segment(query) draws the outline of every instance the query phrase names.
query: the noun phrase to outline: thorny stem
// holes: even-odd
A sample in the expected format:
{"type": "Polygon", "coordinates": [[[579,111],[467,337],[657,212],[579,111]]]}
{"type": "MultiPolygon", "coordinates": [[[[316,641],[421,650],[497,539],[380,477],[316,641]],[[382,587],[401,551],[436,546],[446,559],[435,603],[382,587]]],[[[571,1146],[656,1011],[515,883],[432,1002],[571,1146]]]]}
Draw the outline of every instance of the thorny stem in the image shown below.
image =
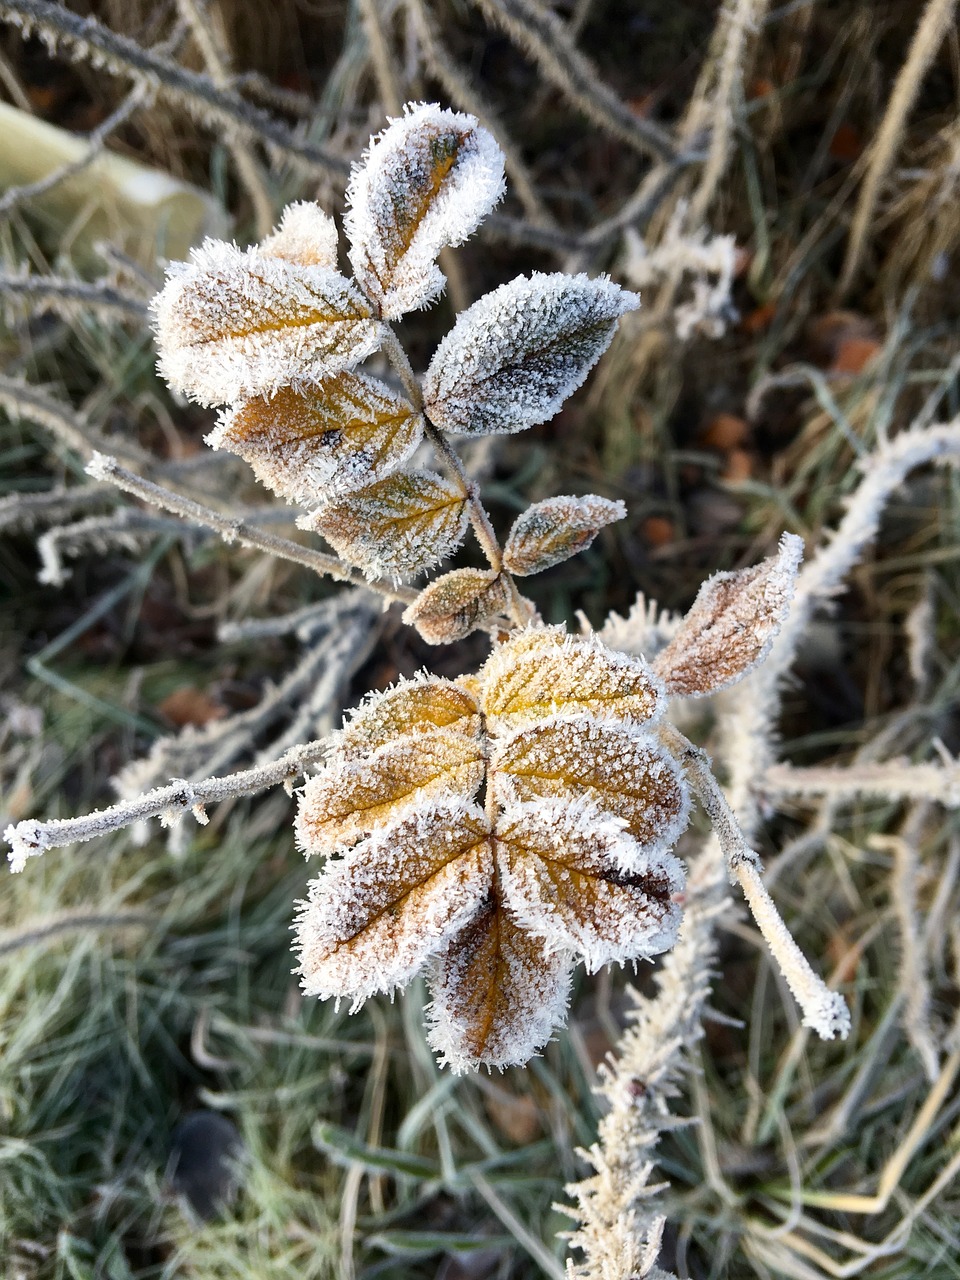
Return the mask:
{"type": "Polygon", "coordinates": [[[845,1002],[837,992],[831,991],[814,971],[793,938],[762,881],[760,858],[747,843],[734,814],[711,770],[709,757],[671,724],[664,722],[659,727],[660,737],[681,764],[713,827],[725,857],[731,881],[740,885],[754,918],[803,1014],[803,1024],[812,1027],[823,1039],[846,1038],[850,1029],[850,1015],[845,1002]]]}
{"type": "Polygon", "coordinates": [[[232,518],[145,479],[122,467],[114,457],[95,452],[86,470],[92,478],[108,482],[146,502],[217,532],[226,543],[236,542],[306,567],[318,573],[378,593],[389,600],[411,605],[420,594],[412,589],[392,586],[380,581],[369,582],[358,573],[346,567],[335,557],[302,546],[290,540],[265,531],[239,518],[232,518]]]}
{"type": "Polygon", "coordinates": [[[391,327],[384,323],[385,334],[382,348],[402,383],[415,409],[423,416],[426,434],[451,475],[459,485],[461,493],[468,503],[471,525],[492,570],[503,578],[510,592],[512,621],[519,627],[526,626],[532,615],[530,607],[523,599],[511,574],[504,568],[502,551],[492,524],[481,500],[479,486],[467,475],[461,459],[440,430],[430,421],[425,412],[422,391],[407,355],[391,327]]]}
{"type": "Polygon", "coordinates": [[[311,764],[324,756],[329,744],[325,739],[293,747],[277,760],[223,777],[211,777],[196,783],[181,779],[136,798],[81,817],[46,821],[26,820],[7,828],[3,836],[12,848],[8,856],[13,872],[23,871],[27,858],[49,849],[90,840],[152,817],[160,817],[164,825],[170,826],[189,810],[202,825],[206,822],[205,805],[256,793],[282,784],[289,785],[311,764]]]}

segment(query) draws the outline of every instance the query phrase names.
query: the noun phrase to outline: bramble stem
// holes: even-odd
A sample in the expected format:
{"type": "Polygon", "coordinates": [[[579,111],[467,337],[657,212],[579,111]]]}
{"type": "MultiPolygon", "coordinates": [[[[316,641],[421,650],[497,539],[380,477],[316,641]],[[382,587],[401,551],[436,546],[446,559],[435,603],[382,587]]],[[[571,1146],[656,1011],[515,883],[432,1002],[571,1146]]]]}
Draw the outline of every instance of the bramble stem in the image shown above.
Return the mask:
{"type": "Polygon", "coordinates": [[[405,351],[390,326],[384,324],[385,334],[382,348],[402,383],[415,409],[423,415],[426,434],[452,477],[458,482],[462,494],[467,500],[472,528],[492,570],[502,576],[510,592],[512,621],[519,627],[527,625],[531,616],[530,608],[524,601],[511,574],[504,568],[502,551],[495,531],[481,500],[479,487],[466,473],[462,461],[445,436],[425,415],[422,391],[405,351]]]}
{"type": "Polygon", "coordinates": [[[227,543],[236,542],[303,566],[323,575],[370,590],[390,600],[410,604],[418,598],[419,593],[412,589],[392,586],[380,581],[369,582],[359,573],[347,567],[335,557],[301,546],[297,543],[261,529],[239,518],[232,518],[145,479],[121,466],[115,457],[95,452],[85,470],[92,478],[107,482],[151,504],[216,532],[227,543]]]}
{"type": "Polygon", "coordinates": [[[660,737],[681,764],[711,823],[726,860],[730,880],[740,885],[757,925],[803,1013],[803,1024],[812,1028],[824,1039],[846,1038],[850,1030],[850,1014],[845,1002],[837,992],[831,991],[814,971],[790,933],[762,881],[760,858],[747,842],[721,788],[713,774],[707,754],[693,744],[671,724],[664,722],[659,726],[660,737]]]}

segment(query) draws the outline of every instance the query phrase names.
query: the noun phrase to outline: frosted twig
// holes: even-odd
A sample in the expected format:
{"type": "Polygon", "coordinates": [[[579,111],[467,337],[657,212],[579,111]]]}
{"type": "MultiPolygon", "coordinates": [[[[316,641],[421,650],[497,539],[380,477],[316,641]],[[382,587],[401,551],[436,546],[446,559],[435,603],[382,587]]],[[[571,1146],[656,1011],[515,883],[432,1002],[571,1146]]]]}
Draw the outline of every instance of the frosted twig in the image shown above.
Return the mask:
{"type": "Polygon", "coordinates": [[[95,452],[86,470],[93,478],[111,483],[145,501],[218,533],[228,544],[234,542],[304,566],[320,574],[374,591],[392,601],[413,602],[418,596],[417,591],[380,582],[368,582],[361,574],[350,569],[335,557],[303,547],[296,543],[259,529],[240,518],[226,516],[212,509],[142,478],[120,466],[115,458],[95,452]]]}
{"type": "Polygon", "coordinates": [[[73,411],[69,406],[27,383],[0,375],[0,406],[12,419],[24,419],[47,430],[66,447],[87,458],[97,451],[111,452],[126,461],[146,469],[156,468],[156,460],[148,453],[135,444],[119,439],[107,439],[80,414],[73,411]]]}
{"type": "MultiPolygon", "coordinates": [[[[143,542],[163,533],[185,538],[198,531],[196,526],[187,525],[182,521],[126,508],[110,514],[93,516],[69,525],[53,525],[36,541],[41,563],[38,581],[48,585],[62,587],[71,573],[64,563],[64,555],[76,559],[90,548],[103,552],[114,547],[136,552],[143,542]]],[[[209,530],[200,529],[201,536],[209,536],[209,530]]]]}
{"type": "Polygon", "coordinates": [[[205,806],[246,795],[251,795],[282,784],[289,785],[311,764],[325,755],[326,743],[320,740],[295,747],[273,762],[224,777],[212,777],[196,783],[180,780],[131,800],[77,818],[42,821],[27,819],[7,828],[3,837],[12,848],[8,856],[12,872],[22,871],[28,858],[40,855],[48,849],[89,841],[147,819],[159,817],[163,826],[171,826],[190,810],[202,825],[207,821],[205,806]]]}
{"type": "Polygon", "coordinates": [[[586,117],[643,153],[665,161],[677,160],[677,151],[667,132],[631,112],[610,88],[600,81],[595,69],[579,50],[560,20],[533,0],[474,0],[486,17],[504,30],[536,63],[546,78],[586,117]]]}
{"type": "Polygon", "coordinates": [[[660,734],[683,765],[690,783],[701,802],[723,850],[731,879],[740,885],[756,922],[804,1015],[803,1022],[818,1032],[822,1039],[846,1038],[850,1028],[850,1015],[845,1003],[838,993],[830,991],[812,969],[786,927],[762,881],[759,857],[749,846],[728,802],[712,773],[707,754],[692,744],[669,723],[660,725],[660,734]]]}
{"type": "Polygon", "coordinates": [[[889,802],[908,800],[923,800],[934,801],[949,808],[960,808],[960,762],[949,759],[941,764],[931,762],[915,764],[903,759],[894,759],[876,763],[866,763],[843,766],[822,766],[798,767],[787,764],[774,764],[767,769],[760,784],[762,790],[769,795],[825,796],[848,801],[861,796],[874,796],[889,802]]]}
{"type": "Polygon", "coordinates": [[[197,74],[138,45],[136,41],[116,33],[93,18],[84,18],[49,0],[1,0],[0,19],[17,25],[25,36],[36,35],[52,52],[63,45],[70,57],[142,84],[183,108],[202,125],[220,131],[224,130],[266,145],[276,156],[315,173],[344,175],[350,170],[346,161],[313,144],[301,142],[286,125],[232,92],[216,88],[208,76],[197,74]]]}
{"type": "Polygon", "coordinates": [[[44,492],[11,493],[0,500],[0,532],[7,530],[31,528],[38,524],[62,521],[70,518],[76,513],[92,507],[111,505],[116,498],[116,492],[111,485],[90,484],[68,489],[60,487],[44,492]]]}
{"type": "Polygon", "coordinates": [[[124,318],[135,319],[146,325],[148,318],[148,306],[146,302],[105,282],[88,282],[52,276],[15,275],[0,271],[0,292],[5,305],[21,304],[33,310],[49,309],[69,318],[95,311],[113,319],[124,318]]]}
{"type": "Polygon", "coordinates": [[[929,0],[919,22],[907,56],[900,70],[881,124],[868,154],[867,167],[851,226],[846,255],[838,285],[839,294],[847,292],[860,265],[868,229],[872,221],[881,186],[893,162],[896,150],[901,140],[907,117],[926,73],[951,26],[957,0],[929,0]]]}
{"type": "MultiPolygon", "coordinates": [[[[260,240],[268,235],[272,228],[274,219],[274,206],[259,164],[247,142],[231,131],[226,134],[226,141],[234,160],[239,177],[250,198],[260,240]]],[[[231,80],[226,55],[219,47],[201,0],[176,0],[178,9],[187,24],[203,58],[211,79],[218,90],[230,92],[231,80]]]]}

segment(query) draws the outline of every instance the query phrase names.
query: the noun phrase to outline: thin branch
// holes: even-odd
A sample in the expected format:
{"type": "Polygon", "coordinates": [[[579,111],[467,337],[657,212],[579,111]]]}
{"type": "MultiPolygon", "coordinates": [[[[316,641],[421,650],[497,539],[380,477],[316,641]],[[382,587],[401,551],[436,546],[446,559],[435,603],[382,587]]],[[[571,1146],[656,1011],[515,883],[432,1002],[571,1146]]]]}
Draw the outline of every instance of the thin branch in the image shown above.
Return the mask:
{"type": "Polygon", "coordinates": [[[786,927],[762,881],[759,856],[750,847],[710,767],[709,758],[669,723],[660,725],[661,736],[683,766],[690,783],[701,802],[723,850],[731,879],[740,885],[756,922],[804,1016],[802,1021],[825,1039],[846,1038],[850,1029],[850,1013],[841,996],[829,989],[813,970],[786,927]]]}
{"type": "Polygon", "coordinates": [[[23,419],[43,428],[68,448],[88,459],[98,451],[116,454],[125,461],[149,470],[157,467],[156,458],[138,446],[119,438],[107,438],[87,422],[82,414],[74,412],[72,408],[30,384],[0,375],[0,407],[13,419],[23,419]]]}
{"type": "Polygon", "coordinates": [[[420,594],[414,590],[390,585],[384,582],[369,582],[335,557],[303,547],[295,542],[264,531],[237,517],[229,517],[142,478],[119,465],[116,459],[96,452],[85,470],[92,478],[108,482],[145,501],[214,531],[228,544],[235,542],[311,569],[320,574],[370,590],[390,600],[411,604],[420,594]]]}
{"type": "Polygon", "coordinates": [[[843,766],[822,766],[798,767],[787,764],[776,764],[767,769],[760,784],[765,794],[830,797],[849,801],[862,796],[871,796],[893,803],[905,800],[923,800],[934,801],[948,808],[960,808],[960,761],[948,760],[941,764],[931,763],[914,764],[904,759],[893,759],[878,763],[866,763],[843,766]]]}
{"type": "Polygon", "coordinates": [[[266,146],[279,158],[318,174],[342,177],[350,171],[347,161],[313,144],[301,142],[287,126],[233,92],[216,88],[208,76],[195,73],[138,45],[136,41],[116,33],[93,18],[83,18],[50,0],[0,0],[0,19],[18,26],[25,37],[36,36],[53,52],[63,44],[73,61],[85,61],[110,73],[147,85],[158,95],[184,108],[199,123],[216,131],[226,130],[266,146]]]}
{"type": "Polygon", "coordinates": [[[60,487],[44,492],[14,492],[0,499],[0,531],[31,528],[39,524],[55,523],[70,519],[77,513],[91,508],[112,505],[116,499],[116,492],[111,485],[91,484],[69,489],[60,487]]]}
{"type": "Polygon", "coordinates": [[[89,314],[91,310],[104,313],[111,318],[130,318],[146,324],[149,316],[149,308],[146,301],[104,282],[88,282],[53,276],[15,275],[0,271],[0,292],[4,304],[22,304],[36,310],[49,309],[68,318],[74,318],[79,314],[89,314]]]}

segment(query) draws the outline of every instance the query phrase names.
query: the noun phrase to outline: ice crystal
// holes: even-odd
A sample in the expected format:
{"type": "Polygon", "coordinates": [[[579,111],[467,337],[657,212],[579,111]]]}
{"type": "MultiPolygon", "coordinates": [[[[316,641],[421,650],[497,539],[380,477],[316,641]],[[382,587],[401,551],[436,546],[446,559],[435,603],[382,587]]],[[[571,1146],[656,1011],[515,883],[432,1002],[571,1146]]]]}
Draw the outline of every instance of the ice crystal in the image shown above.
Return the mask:
{"type": "Polygon", "coordinates": [[[337,232],[335,222],[315,202],[303,201],[290,204],[284,211],[278,228],[260,243],[260,249],[263,254],[306,265],[337,268],[337,232]]]}
{"type": "Polygon", "coordinates": [[[401,472],[327,504],[299,522],[301,526],[321,533],[345,561],[359,567],[371,579],[380,577],[409,578],[436,565],[457,549],[467,529],[467,499],[459,485],[432,472],[401,472]]]}
{"type": "Polygon", "coordinates": [[[260,395],[270,396],[285,385],[310,383],[358,364],[380,346],[383,331],[368,302],[351,282],[329,267],[303,264],[253,248],[243,251],[231,244],[210,239],[193,251],[191,262],[172,264],[165,287],[153,301],[160,371],[173,387],[204,405],[228,404],[260,395]]]}
{"type": "Polygon", "coordinates": [[[258,396],[224,413],[217,427],[205,440],[211,447],[230,450],[246,460],[262,483],[292,502],[314,507],[335,496],[373,483],[397,470],[410,458],[423,436],[423,418],[404,398],[373,378],[348,371],[324,378],[315,386],[282,388],[271,397],[258,396]]]}
{"type": "Polygon", "coordinates": [[[594,495],[580,496],[559,496],[534,504],[519,516],[511,529],[504,548],[504,565],[511,573],[522,576],[535,574],[564,561],[590,546],[599,531],[605,526],[626,516],[624,502],[610,500],[594,495]]]}
{"type": "Polygon", "coordinates": [[[680,863],[668,852],[687,820],[687,791],[680,767],[640,726],[656,711],[656,687],[647,668],[597,644],[568,638],[558,628],[523,631],[499,647],[477,676],[454,681],[422,676],[371,698],[345,726],[326,765],[303,787],[297,831],[304,852],[329,855],[298,921],[301,970],[307,992],[359,1000],[405,983],[429,961],[433,999],[429,1012],[431,1043],[456,1070],[523,1062],[545,1042],[563,1015],[571,965],[580,958],[590,967],[651,956],[672,945],[679,919],[680,863]],[[541,682],[530,677],[538,664],[548,668],[553,697],[548,707],[541,682]],[[632,718],[619,725],[608,720],[611,701],[632,718]]]}
{"type": "Polygon", "coordinates": [[[584,379],[611,341],[621,315],[639,306],[639,298],[605,278],[534,273],[529,277],[520,276],[487,294],[460,315],[454,327],[440,343],[423,382],[427,413],[436,425],[453,432],[471,434],[513,433],[549,420],[584,379]]]}
{"type": "Polygon", "coordinates": [[[792,534],[783,534],[777,555],[741,571],[716,574],[705,582],[671,642],[657,656],[654,666],[670,694],[685,696],[705,696],[737,682],[764,659],[790,607],[803,550],[803,540],[792,534]]]}
{"type": "Polygon", "coordinates": [[[350,180],[345,228],[350,244],[350,258],[358,282],[378,307],[380,316],[390,320],[435,301],[445,287],[445,278],[434,261],[442,248],[462,243],[500,199],[504,190],[504,157],[494,139],[473,117],[427,104],[407,105],[404,116],[391,122],[373,142],[350,180]]]}
{"type": "Polygon", "coordinates": [[[460,569],[443,575],[423,590],[415,603],[408,607],[403,616],[404,621],[416,627],[422,638],[433,644],[452,643],[466,636],[483,621],[504,612],[508,603],[508,593],[502,575],[492,570],[460,569]]]}

